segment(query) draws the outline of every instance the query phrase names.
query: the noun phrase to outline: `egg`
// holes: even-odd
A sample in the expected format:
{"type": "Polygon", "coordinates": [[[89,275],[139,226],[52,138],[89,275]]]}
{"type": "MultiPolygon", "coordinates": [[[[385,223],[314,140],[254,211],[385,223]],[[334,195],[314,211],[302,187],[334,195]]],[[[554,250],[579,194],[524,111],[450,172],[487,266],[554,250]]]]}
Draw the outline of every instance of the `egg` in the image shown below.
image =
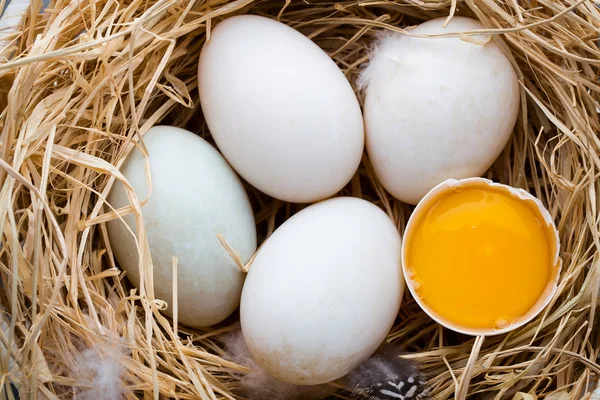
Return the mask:
{"type": "MultiPolygon", "coordinates": [[[[453,178],[458,179],[482,175],[497,158],[507,143],[515,126],[519,108],[519,86],[516,72],[498,44],[499,39],[481,35],[466,37],[424,38],[390,33],[381,40],[361,78],[365,91],[364,115],[365,119],[367,152],[376,174],[384,188],[396,198],[406,203],[415,204],[431,189],[446,179],[453,178]]],[[[478,21],[463,17],[454,17],[446,28],[441,27],[446,19],[440,18],[423,23],[410,31],[410,35],[432,35],[484,29],[478,21]]]]}
{"type": "MultiPolygon", "coordinates": [[[[215,148],[198,136],[186,130],[168,126],[154,126],[144,135],[143,140],[148,152],[152,189],[148,202],[141,207],[152,261],[155,297],[169,303],[165,314],[172,317],[173,278],[173,256],[178,257],[177,278],[178,321],[190,327],[203,327],[221,322],[238,307],[245,274],[238,268],[217,237],[219,233],[245,264],[254,253],[257,245],[255,222],[248,197],[237,175],[215,148]]],[[[124,222],[119,219],[113,220],[107,224],[109,240],[117,260],[133,284],[139,286],[138,254],[136,250],[136,241],[128,229],[137,233],[134,214],[124,216],[124,222]]],[[[135,191],[140,202],[148,198],[149,192],[146,180],[145,158],[139,150],[133,150],[119,169],[135,191]]],[[[118,181],[108,195],[108,201],[115,209],[129,205],[124,185],[118,181]]]]}
{"type": "Polygon", "coordinates": [[[252,263],[243,290],[240,311],[243,336],[251,356],[261,367],[278,380],[299,385],[312,385],[333,381],[345,375],[371,356],[384,340],[398,313],[405,283],[401,271],[401,238],[392,220],[378,207],[362,199],[338,196],[309,206],[285,221],[265,242],[252,263]]]}
{"type": "Polygon", "coordinates": [[[330,197],[342,189],[350,180],[359,166],[364,146],[364,129],[360,107],[352,87],[342,72],[328,55],[313,42],[294,29],[274,20],[258,16],[244,15],[229,18],[217,25],[202,49],[199,60],[198,78],[201,107],[208,126],[219,149],[236,171],[247,181],[262,192],[281,200],[298,203],[309,203],[330,197]]]}
{"type": "Polygon", "coordinates": [[[409,288],[418,304],[433,318],[441,324],[458,332],[474,335],[493,335],[507,332],[523,325],[536,316],[550,301],[556,290],[561,265],[558,233],[550,214],[539,200],[526,191],[480,178],[469,178],[458,180],[448,179],[427,193],[411,215],[405,231],[403,246],[403,268],[409,288]]]}

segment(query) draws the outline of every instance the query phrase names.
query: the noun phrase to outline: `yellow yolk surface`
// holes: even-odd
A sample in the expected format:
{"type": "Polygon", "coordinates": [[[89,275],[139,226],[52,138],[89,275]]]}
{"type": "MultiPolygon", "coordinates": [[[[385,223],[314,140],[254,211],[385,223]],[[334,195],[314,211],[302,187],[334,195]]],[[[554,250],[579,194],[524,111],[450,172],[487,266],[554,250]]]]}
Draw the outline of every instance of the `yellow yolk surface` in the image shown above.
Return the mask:
{"type": "Polygon", "coordinates": [[[489,187],[475,187],[443,194],[416,220],[414,230],[407,245],[405,257],[407,277],[418,297],[440,318],[452,324],[473,329],[502,329],[517,321],[534,306],[548,285],[552,271],[551,231],[535,206],[502,190],[489,187]]]}

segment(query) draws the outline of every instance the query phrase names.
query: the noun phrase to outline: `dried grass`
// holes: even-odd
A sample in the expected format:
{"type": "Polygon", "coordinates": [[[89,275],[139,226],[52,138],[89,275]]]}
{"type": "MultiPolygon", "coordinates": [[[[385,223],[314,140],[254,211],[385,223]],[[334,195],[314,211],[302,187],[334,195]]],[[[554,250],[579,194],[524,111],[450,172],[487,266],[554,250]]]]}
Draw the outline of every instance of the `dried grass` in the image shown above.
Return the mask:
{"type": "MultiPolygon", "coordinates": [[[[37,14],[42,2],[35,0],[20,32],[4,37],[2,53],[15,55],[0,64],[0,222],[3,227],[0,248],[1,305],[11,313],[0,339],[11,356],[2,356],[0,381],[10,380],[20,385],[22,398],[69,398],[80,389],[76,367],[79,356],[89,348],[124,345],[130,355],[123,360],[125,398],[234,399],[244,367],[225,360],[222,338],[236,328],[235,316],[221,326],[202,331],[190,331],[159,315],[160,301],[153,299],[151,278],[141,290],[133,290],[115,264],[106,233],[105,222],[116,216],[103,202],[115,179],[122,179],[117,168],[140,137],[157,122],[182,126],[208,137],[199,109],[196,78],[197,55],[212,26],[226,15],[249,12],[276,18],[298,29],[327,50],[353,83],[367,59],[369,42],[379,30],[402,30],[423,20],[452,14],[477,16],[488,29],[484,31],[502,37],[519,72],[523,107],[511,142],[486,176],[528,190],[545,202],[559,227],[564,263],[559,289],[549,308],[533,322],[512,333],[483,340],[462,336],[438,327],[407,297],[388,340],[403,344],[424,367],[437,399],[454,398],[458,388],[476,398],[509,398],[518,391],[536,396],[565,392],[577,399],[596,387],[600,369],[596,362],[600,345],[596,315],[599,280],[600,214],[598,209],[600,160],[599,116],[600,76],[600,8],[590,0],[410,0],[334,1],[170,0],[54,0],[43,14],[37,14]],[[477,339],[474,357],[468,358],[477,339]],[[468,369],[471,380],[462,379],[468,369]]],[[[411,209],[388,196],[376,181],[366,159],[344,194],[366,198],[384,208],[402,231],[411,209]]],[[[261,241],[299,207],[265,197],[250,189],[261,241]]],[[[119,212],[133,211],[139,215],[138,234],[144,233],[138,200],[133,198],[134,207],[119,212]]]]}

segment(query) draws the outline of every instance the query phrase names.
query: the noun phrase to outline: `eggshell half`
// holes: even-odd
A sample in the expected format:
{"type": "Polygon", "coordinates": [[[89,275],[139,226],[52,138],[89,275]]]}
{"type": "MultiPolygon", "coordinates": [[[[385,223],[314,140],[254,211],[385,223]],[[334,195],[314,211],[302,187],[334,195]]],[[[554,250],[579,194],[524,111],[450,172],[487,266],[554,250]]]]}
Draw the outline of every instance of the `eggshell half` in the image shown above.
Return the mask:
{"type": "Polygon", "coordinates": [[[470,329],[455,324],[440,316],[422,300],[416,291],[418,283],[412,280],[408,271],[407,258],[408,249],[405,244],[402,249],[403,273],[412,296],[419,305],[433,320],[451,330],[473,336],[492,336],[506,333],[525,325],[537,316],[550,302],[556,293],[562,265],[562,260],[560,256],[560,243],[558,231],[549,212],[540,200],[525,190],[498,183],[482,178],[468,178],[464,179],[449,179],[441,183],[428,192],[416,207],[408,221],[404,235],[404,244],[408,243],[417,228],[417,221],[424,216],[440,197],[457,189],[461,190],[469,188],[487,186],[500,189],[525,202],[529,202],[539,213],[540,217],[545,221],[547,232],[549,232],[552,265],[551,277],[545,289],[531,309],[514,323],[499,329],[470,329]]]}

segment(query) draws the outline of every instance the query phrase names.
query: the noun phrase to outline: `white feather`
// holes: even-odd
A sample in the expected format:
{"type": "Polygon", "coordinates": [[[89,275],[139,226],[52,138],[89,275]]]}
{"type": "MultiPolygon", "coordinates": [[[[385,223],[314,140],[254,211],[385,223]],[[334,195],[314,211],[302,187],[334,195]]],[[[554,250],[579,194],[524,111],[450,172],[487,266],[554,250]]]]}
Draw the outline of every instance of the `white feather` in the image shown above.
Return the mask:
{"type": "Polygon", "coordinates": [[[402,39],[404,35],[396,32],[388,31],[382,31],[377,34],[372,47],[369,53],[369,57],[370,61],[362,71],[357,82],[358,88],[365,91],[372,79],[385,80],[391,76],[401,63],[395,55],[402,54],[401,47],[404,43],[402,39]]]}
{"type": "Polygon", "coordinates": [[[107,344],[105,345],[98,345],[84,351],[77,357],[75,367],[72,374],[78,381],[81,386],[81,390],[77,393],[75,399],[80,400],[117,400],[123,398],[125,391],[122,382],[122,375],[124,371],[123,363],[126,356],[121,346],[112,346],[107,344]]]}
{"type": "Polygon", "coordinates": [[[317,399],[326,397],[328,393],[324,387],[314,386],[298,386],[282,382],[274,378],[261,368],[252,358],[245,344],[241,331],[236,331],[225,338],[225,342],[227,353],[227,358],[231,361],[250,369],[250,373],[240,377],[240,385],[246,397],[250,400],[274,400],[317,399]]]}

